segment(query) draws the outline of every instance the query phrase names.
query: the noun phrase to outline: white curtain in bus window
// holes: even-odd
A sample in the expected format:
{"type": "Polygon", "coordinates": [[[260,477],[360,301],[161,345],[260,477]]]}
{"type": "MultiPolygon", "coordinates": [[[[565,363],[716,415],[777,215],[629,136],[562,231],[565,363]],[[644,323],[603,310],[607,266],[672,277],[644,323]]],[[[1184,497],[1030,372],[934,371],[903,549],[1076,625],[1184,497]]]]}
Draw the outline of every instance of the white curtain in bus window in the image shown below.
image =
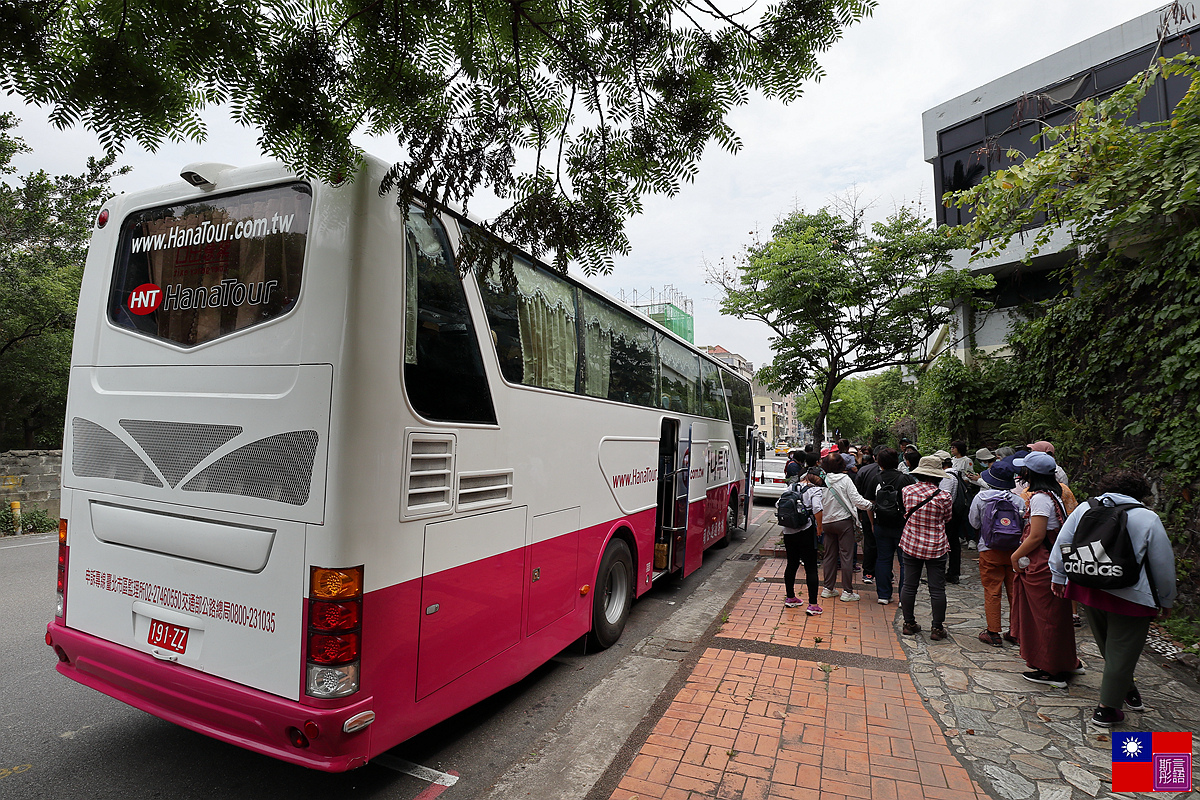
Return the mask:
{"type": "Polygon", "coordinates": [[[573,285],[518,258],[514,258],[513,267],[516,283],[514,291],[505,291],[502,284],[499,264],[494,264],[482,286],[487,312],[503,373],[507,379],[527,385],[570,392],[575,392],[578,346],[576,324],[575,290],[573,285]]]}
{"type": "Polygon", "coordinates": [[[582,302],[582,312],[584,323],[585,393],[590,396],[646,406],[654,406],[655,380],[655,367],[653,331],[644,321],[637,320],[584,290],[582,302]]]}
{"type": "Polygon", "coordinates": [[[699,398],[700,368],[698,356],[683,345],[664,335],[658,334],[658,349],[661,363],[660,398],[660,407],[681,413],[701,414],[699,398]]]}
{"type": "Polygon", "coordinates": [[[133,213],[124,222],[109,304],[109,316],[114,324],[186,346],[200,344],[285,314],[293,308],[299,296],[311,205],[311,190],[305,183],[292,184],[205,199],[133,213]]]}

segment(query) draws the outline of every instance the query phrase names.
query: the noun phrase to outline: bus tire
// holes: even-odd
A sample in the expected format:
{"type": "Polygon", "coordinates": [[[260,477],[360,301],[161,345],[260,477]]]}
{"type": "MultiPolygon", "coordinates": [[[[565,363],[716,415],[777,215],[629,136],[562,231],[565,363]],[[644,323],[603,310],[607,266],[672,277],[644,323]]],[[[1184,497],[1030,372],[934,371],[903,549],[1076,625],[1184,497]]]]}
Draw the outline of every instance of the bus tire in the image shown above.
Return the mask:
{"type": "Polygon", "coordinates": [[[607,545],[598,570],[593,601],[591,643],[600,649],[607,649],[619,640],[628,617],[634,594],[634,573],[632,556],[626,541],[614,537],[607,545]]]}
{"type": "Polygon", "coordinates": [[[725,535],[714,545],[718,548],[726,548],[732,543],[734,530],[736,525],[737,516],[737,494],[735,490],[730,493],[727,509],[725,535]]]}

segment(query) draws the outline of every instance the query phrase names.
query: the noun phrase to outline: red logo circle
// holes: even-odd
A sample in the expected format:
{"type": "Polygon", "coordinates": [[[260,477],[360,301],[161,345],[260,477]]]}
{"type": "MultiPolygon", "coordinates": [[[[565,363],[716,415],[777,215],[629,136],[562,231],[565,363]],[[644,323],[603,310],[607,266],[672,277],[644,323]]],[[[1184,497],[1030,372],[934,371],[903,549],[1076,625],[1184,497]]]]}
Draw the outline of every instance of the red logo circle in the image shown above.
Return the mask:
{"type": "Polygon", "coordinates": [[[130,294],[127,301],[127,306],[130,312],[137,315],[146,315],[155,311],[161,303],[163,293],[160,287],[152,283],[145,283],[134,289],[130,294]]]}

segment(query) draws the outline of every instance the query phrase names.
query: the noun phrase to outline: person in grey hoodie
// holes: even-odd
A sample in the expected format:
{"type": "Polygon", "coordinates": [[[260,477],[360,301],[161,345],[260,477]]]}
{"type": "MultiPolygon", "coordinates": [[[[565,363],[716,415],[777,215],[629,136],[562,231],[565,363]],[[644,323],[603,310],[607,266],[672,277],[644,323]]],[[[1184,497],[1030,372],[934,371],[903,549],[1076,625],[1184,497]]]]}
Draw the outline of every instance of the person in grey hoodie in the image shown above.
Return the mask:
{"type": "MultiPolygon", "coordinates": [[[[1127,530],[1135,551],[1141,558],[1144,567],[1137,583],[1129,588],[1104,590],[1080,586],[1070,582],[1063,568],[1062,547],[1071,544],[1079,521],[1091,505],[1084,503],[1072,512],[1060,530],[1049,557],[1053,591],[1058,596],[1078,601],[1081,605],[1105,663],[1100,692],[1100,703],[1091,717],[1092,724],[1107,728],[1124,721],[1123,705],[1134,711],[1145,710],[1140,694],[1133,682],[1134,671],[1146,641],[1151,619],[1168,617],[1176,595],[1175,559],[1170,541],[1159,516],[1146,507],[1128,509],[1127,530]]],[[[1150,494],[1150,487],[1142,476],[1132,471],[1120,470],[1106,475],[1099,483],[1100,501],[1106,504],[1138,503],[1150,494]]]]}

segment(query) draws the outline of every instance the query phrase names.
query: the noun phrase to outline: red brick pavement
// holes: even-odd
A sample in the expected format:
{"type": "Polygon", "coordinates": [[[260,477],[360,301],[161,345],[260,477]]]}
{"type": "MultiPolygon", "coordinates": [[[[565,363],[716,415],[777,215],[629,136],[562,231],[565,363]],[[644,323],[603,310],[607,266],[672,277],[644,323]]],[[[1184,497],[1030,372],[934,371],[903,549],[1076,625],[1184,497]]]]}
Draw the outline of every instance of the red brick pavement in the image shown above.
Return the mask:
{"type": "MultiPolygon", "coordinates": [[[[634,759],[611,798],[617,800],[693,800],[700,798],[759,800],[919,800],[982,800],[988,796],[951,753],[941,729],[922,701],[908,673],[839,666],[805,658],[791,658],[736,651],[733,639],[816,647],[903,660],[892,624],[896,607],[867,602],[843,603],[831,598],[823,616],[807,618],[802,608],[783,610],[779,583],[751,583],[722,629],[715,647],[708,648],[634,759]]],[[[768,576],[777,568],[775,562],[765,562],[758,575],[768,576]]]]}

